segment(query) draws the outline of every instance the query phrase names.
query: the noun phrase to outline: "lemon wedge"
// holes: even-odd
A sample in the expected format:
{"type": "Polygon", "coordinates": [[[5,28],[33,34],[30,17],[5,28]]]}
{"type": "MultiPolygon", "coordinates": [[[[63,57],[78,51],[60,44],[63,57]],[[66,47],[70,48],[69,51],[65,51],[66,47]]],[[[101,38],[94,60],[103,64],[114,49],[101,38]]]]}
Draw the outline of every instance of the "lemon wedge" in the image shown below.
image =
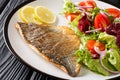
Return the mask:
{"type": "Polygon", "coordinates": [[[23,22],[27,23],[32,22],[32,23],[43,24],[41,22],[34,18],[34,14],[35,10],[34,12],[34,7],[30,6],[24,6],[20,11],[20,17],[23,22]]]}
{"type": "Polygon", "coordinates": [[[43,6],[38,6],[36,7],[35,8],[35,18],[40,21],[47,24],[51,24],[55,22],[56,18],[56,17],[50,10],[43,6]]]}

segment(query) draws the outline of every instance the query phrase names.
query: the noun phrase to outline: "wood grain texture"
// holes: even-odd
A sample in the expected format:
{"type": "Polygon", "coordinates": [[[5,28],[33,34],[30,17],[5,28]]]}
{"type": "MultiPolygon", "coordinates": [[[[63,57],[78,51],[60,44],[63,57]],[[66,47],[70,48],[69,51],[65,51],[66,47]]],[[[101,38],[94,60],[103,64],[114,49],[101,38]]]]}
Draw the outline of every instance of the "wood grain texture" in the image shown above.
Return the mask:
{"type": "Polygon", "coordinates": [[[31,69],[24,65],[18,60],[17,59],[14,55],[10,53],[10,52],[5,44],[3,37],[3,28],[5,24],[6,19],[13,9],[14,9],[18,6],[28,1],[31,1],[29,0],[0,0],[0,80],[55,80],[55,78],[53,78],[47,75],[37,72],[32,69],[31,69]]]}

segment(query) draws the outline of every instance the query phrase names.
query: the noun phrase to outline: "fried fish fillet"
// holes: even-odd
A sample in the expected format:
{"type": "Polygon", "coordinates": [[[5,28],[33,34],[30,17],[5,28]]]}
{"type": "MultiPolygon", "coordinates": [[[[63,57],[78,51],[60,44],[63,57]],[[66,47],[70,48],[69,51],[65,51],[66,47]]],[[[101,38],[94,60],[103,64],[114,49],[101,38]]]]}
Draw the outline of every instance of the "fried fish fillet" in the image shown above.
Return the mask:
{"type": "Polygon", "coordinates": [[[56,66],[61,69],[67,73],[71,76],[77,76],[78,72],[79,74],[80,68],[80,64],[76,62],[77,57],[74,54],[74,53],[79,47],[80,43],[79,38],[75,35],[73,31],[67,27],[61,27],[51,26],[39,25],[32,23],[28,23],[28,24],[20,22],[17,22],[16,27],[19,31],[20,34],[24,40],[29,46],[31,48],[37,53],[41,56],[48,61],[52,63],[56,66]]]}

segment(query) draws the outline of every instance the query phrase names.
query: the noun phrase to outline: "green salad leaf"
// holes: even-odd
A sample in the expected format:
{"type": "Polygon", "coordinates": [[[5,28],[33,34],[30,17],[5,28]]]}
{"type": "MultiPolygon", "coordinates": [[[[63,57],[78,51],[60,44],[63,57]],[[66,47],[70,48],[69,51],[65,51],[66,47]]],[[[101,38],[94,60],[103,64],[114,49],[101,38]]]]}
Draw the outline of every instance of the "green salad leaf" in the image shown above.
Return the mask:
{"type": "Polygon", "coordinates": [[[111,64],[119,71],[120,71],[120,56],[116,50],[114,49],[110,50],[108,52],[110,56],[109,59],[108,59],[111,64]]]}
{"type": "Polygon", "coordinates": [[[82,34],[85,34],[79,30],[78,27],[78,23],[79,19],[83,16],[80,15],[71,22],[70,23],[70,28],[74,31],[76,35],[80,37],[82,34]]]}
{"type": "Polygon", "coordinates": [[[79,56],[78,62],[82,64],[82,63],[91,70],[95,72],[106,76],[111,74],[105,70],[101,65],[99,59],[92,59],[92,58],[89,51],[86,49],[80,49],[82,50],[77,50],[75,54],[78,56],[79,56]]]}
{"type": "Polygon", "coordinates": [[[106,44],[106,49],[108,50],[112,48],[113,49],[115,49],[120,55],[120,49],[116,44],[116,37],[108,34],[104,32],[103,32],[99,34],[98,40],[106,44]]]}
{"type": "Polygon", "coordinates": [[[106,56],[102,59],[104,60],[102,60],[105,66],[111,70],[116,70],[120,71],[120,53],[119,55],[120,51],[120,50],[116,44],[116,38],[115,37],[104,32],[105,33],[100,33],[99,38],[98,39],[107,45],[106,46],[107,51],[106,56]]]}
{"type": "Polygon", "coordinates": [[[96,59],[92,59],[86,62],[86,66],[91,70],[95,72],[106,76],[110,75],[110,73],[103,68],[100,63],[99,59],[94,60],[96,59]]]}
{"type": "Polygon", "coordinates": [[[106,55],[102,58],[102,62],[104,65],[104,66],[113,71],[116,71],[116,69],[109,61],[110,54],[106,53],[106,55]]]}
{"type": "Polygon", "coordinates": [[[106,44],[110,43],[115,41],[115,37],[104,32],[101,32],[99,35],[98,40],[106,44]]]}
{"type": "Polygon", "coordinates": [[[72,13],[78,12],[80,11],[76,9],[75,6],[71,1],[72,0],[64,0],[65,4],[63,8],[63,13],[67,13],[65,12],[72,13]]]}

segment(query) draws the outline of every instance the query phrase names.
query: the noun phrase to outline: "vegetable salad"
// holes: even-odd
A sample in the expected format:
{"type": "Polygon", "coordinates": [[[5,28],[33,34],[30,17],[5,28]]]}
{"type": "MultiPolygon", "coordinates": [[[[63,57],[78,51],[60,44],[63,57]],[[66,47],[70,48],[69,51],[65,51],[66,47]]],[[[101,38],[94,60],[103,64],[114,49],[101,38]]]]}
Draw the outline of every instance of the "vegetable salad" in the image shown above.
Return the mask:
{"type": "Polygon", "coordinates": [[[113,74],[115,74],[120,73],[120,10],[113,8],[101,9],[99,8],[94,0],[85,0],[80,2],[74,3],[70,0],[64,0],[65,3],[63,7],[63,13],[66,18],[67,19],[71,29],[74,30],[75,34],[80,38],[81,44],[79,48],[75,53],[75,55],[79,57],[77,61],[81,64],[82,64],[92,71],[107,76],[113,74]]]}

